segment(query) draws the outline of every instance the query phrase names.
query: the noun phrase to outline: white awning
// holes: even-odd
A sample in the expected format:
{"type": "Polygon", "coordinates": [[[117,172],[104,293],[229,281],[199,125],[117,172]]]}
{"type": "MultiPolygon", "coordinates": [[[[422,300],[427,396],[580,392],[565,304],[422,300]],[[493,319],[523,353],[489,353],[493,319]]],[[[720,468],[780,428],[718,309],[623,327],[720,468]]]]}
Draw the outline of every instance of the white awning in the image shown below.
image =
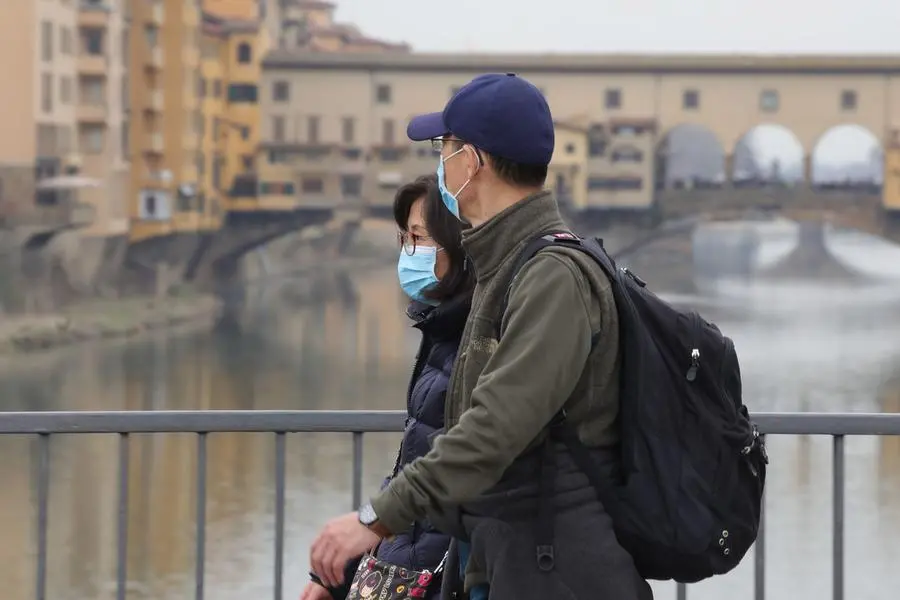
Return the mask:
{"type": "Polygon", "coordinates": [[[96,179],[77,175],[67,175],[47,178],[39,180],[36,187],[39,190],[62,190],[71,189],[94,188],[102,187],[102,182],[96,179]]]}

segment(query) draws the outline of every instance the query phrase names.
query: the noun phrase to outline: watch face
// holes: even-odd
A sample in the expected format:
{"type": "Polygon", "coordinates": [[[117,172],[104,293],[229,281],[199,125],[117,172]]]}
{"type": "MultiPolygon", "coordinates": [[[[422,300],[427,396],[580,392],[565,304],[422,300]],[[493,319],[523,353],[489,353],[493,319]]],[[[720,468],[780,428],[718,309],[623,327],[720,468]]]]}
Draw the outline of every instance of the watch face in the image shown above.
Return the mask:
{"type": "Polygon", "coordinates": [[[359,508],[359,521],[364,525],[368,526],[374,523],[378,519],[373,508],[371,504],[367,504],[359,508]]]}

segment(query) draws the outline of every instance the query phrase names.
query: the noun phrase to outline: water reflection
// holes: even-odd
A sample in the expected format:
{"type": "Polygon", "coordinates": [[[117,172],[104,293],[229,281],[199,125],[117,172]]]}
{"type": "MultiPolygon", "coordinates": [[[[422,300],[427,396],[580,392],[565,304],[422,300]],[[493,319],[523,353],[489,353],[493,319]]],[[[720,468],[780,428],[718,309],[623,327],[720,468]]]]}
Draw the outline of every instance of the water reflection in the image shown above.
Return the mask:
{"type": "MultiPolygon", "coordinates": [[[[416,338],[404,314],[391,269],[352,275],[334,273],[249,292],[217,333],[154,337],[129,345],[85,347],[59,354],[40,368],[11,368],[0,374],[0,395],[5,409],[156,409],[401,408],[416,338]]],[[[864,310],[832,290],[807,286],[743,286],[700,297],[676,297],[677,302],[697,305],[735,339],[742,360],[747,401],[757,410],[900,411],[900,323],[891,291],[857,293],[864,310]]],[[[208,477],[207,596],[225,599],[254,598],[272,594],[274,439],[266,434],[210,435],[208,477]]],[[[130,598],[162,600],[189,597],[193,591],[196,439],[188,435],[140,435],[131,440],[128,565],[130,598]]],[[[50,598],[113,598],[115,577],[117,474],[116,436],[59,436],[53,440],[50,527],[50,598]]],[[[807,436],[771,439],[772,465],[769,482],[769,597],[811,600],[830,593],[830,439],[807,436]]],[[[888,558],[900,531],[900,440],[866,438],[847,440],[847,498],[848,588],[856,598],[874,597],[900,583],[900,575],[888,558]]],[[[286,595],[295,597],[304,581],[309,540],[323,519],[350,507],[350,438],[344,434],[289,435],[287,473],[286,595]]],[[[4,598],[30,598],[34,580],[32,440],[0,438],[0,532],[0,579],[5,585],[4,598]]],[[[379,434],[365,440],[365,487],[374,489],[392,465],[397,437],[379,434]]],[[[702,584],[691,594],[695,599],[752,598],[750,558],[734,575],[702,584]]],[[[674,591],[660,584],[660,598],[674,591]]]]}

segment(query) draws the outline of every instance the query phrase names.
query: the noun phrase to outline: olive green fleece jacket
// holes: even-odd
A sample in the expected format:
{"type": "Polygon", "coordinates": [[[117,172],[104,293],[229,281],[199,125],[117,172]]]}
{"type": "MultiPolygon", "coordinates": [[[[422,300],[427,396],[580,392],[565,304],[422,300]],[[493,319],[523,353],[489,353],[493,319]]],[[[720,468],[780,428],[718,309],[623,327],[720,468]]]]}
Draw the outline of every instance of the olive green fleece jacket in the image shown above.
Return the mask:
{"type": "Polygon", "coordinates": [[[442,508],[471,502],[495,485],[515,459],[540,440],[553,417],[564,407],[584,443],[590,446],[612,445],[619,440],[615,424],[618,411],[618,322],[610,285],[599,266],[580,251],[555,247],[546,249],[524,265],[510,286],[508,308],[503,316],[500,340],[496,340],[496,323],[515,261],[527,243],[542,233],[567,229],[551,192],[542,192],[526,198],[463,234],[463,244],[476,270],[477,279],[470,315],[464,330],[445,403],[445,433],[437,438],[429,454],[406,465],[371,503],[381,523],[393,534],[407,530],[413,521],[442,513],[442,508]],[[599,333],[598,343],[592,347],[592,335],[599,333]]]}

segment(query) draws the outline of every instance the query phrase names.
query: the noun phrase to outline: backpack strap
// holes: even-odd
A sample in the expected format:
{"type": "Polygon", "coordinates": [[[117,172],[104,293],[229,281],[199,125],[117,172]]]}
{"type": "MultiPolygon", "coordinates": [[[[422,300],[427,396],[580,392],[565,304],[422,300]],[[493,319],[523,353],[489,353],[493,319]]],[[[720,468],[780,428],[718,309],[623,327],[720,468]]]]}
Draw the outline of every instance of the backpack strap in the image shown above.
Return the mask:
{"type": "MultiPolygon", "coordinates": [[[[555,457],[554,440],[562,441],[581,470],[585,471],[600,496],[601,481],[586,447],[580,442],[574,429],[566,420],[564,409],[550,423],[549,432],[539,451],[539,486],[534,530],[537,565],[540,570],[546,572],[553,570],[555,566],[554,543],[554,520],[555,457]]],[[[568,231],[557,231],[543,234],[529,241],[514,263],[495,322],[495,335],[499,341],[501,334],[502,320],[508,306],[511,285],[524,265],[542,250],[550,246],[562,246],[579,250],[591,257],[602,269],[607,278],[614,282],[616,267],[614,261],[606,252],[600,239],[584,239],[568,231]]],[[[611,506],[614,500],[610,488],[604,484],[601,501],[605,507],[611,506]]],[[[600,331],[592,334],[592,347],[599,341],[600,331]]]]}
{"type": "MultiPolygon", "coordinates": [[[[542,234],[529,242],[517,258],[508,280],[500,309],[495,318],[495,333],[496,339],[500,339],[503,317],[508,307],[511,285],[524,265],[542,250],[550,246],[560,246],[578,250],[590,256],[601,268],[608,279],[614,283],[617,268],[614,259],[606,252],[601,238],[582,238],[568,231],[555,231],[542,234]]],[[[592,345],[597,344],[601,332],[595,332],[592,337],[592,345]]]]}

